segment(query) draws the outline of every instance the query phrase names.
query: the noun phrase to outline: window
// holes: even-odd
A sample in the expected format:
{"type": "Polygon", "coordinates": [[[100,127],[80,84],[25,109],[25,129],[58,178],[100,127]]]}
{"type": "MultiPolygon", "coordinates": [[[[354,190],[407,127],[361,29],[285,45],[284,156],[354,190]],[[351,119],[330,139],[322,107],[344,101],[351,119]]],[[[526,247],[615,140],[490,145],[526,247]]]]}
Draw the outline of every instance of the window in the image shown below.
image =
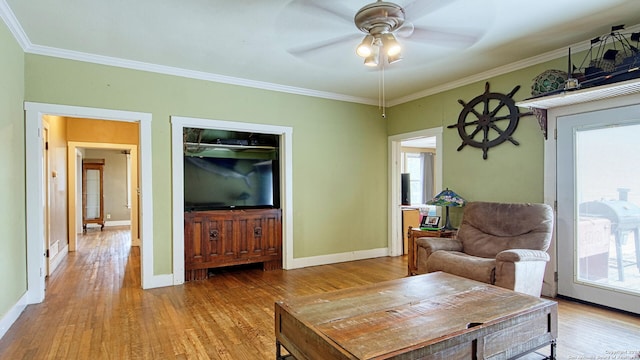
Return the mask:
{"type": "Polygon", "coordinates": [[[410,201],[412,205],[416,205],[423,204],[423,163],[422,158],[420,153],[405,153],[405,167],[404,172],[405,172],[410,174],[410,201]]]}

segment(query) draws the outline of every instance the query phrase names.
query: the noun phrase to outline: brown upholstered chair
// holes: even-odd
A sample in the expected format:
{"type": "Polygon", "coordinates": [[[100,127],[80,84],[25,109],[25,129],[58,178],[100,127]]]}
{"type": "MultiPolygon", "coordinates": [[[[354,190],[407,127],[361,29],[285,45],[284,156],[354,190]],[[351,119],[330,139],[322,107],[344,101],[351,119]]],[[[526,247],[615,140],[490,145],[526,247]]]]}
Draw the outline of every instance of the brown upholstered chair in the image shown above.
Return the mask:
{"type": "Polygon", "coordinates": [[[517,204],[482,202],[471,202],[466,205],[456,239],[436,238],[417,238],[417,263],[418,273],[423,273],[441,271],[495,285],[535,296],[540,296],[545,268],[550,256],[546,252],[550,245],[554,218],[552,208],[545,204],[517,204]]]}

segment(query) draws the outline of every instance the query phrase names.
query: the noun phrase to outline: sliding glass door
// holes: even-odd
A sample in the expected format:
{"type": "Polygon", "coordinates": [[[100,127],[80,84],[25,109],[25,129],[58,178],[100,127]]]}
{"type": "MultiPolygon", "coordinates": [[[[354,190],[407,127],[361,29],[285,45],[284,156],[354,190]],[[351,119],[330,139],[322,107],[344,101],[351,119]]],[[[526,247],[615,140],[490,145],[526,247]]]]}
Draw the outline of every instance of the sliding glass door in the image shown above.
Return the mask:
{"type": "Polygon", "coordinates": [[[636,105],[559,117],[557,121],[558,136],[557,141],[558,216],[557,221],[558,237],[558,294],[633,312],[640,314],[640,105],[636,105]]]}

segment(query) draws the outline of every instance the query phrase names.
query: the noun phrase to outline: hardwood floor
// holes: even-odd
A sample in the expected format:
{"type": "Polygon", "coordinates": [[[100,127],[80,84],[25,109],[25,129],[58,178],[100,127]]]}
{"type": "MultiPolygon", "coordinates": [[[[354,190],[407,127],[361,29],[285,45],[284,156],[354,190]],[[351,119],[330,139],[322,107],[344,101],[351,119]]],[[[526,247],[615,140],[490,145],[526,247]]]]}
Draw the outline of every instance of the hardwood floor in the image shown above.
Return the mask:
{"type": "MultiPolygon", "coordinates": [[[[46,300],[42,304],[30,305],[0,341],[0,359],[275,359],[274,319],[274,302],[279,299],[317,293],[399,278],[406,275],[406,257],[372,259],[286,271],[280,270],[263,272],[259,267],[241,267],[217,271],[210,279],[188,283],[184,285],[143,291],[140,287],[140,263],[139,248],[131,248],[128,229],[106,229],[102,232],[93,230],[80,238],[78,251],[69,255],[47,282],[46,300]]],[[[640,359],[640,317],[559,299],[559,326],[558,359],[640,359]]],[[[530,354],[526,359],[540,359],[539,354],[530,354]]]]}

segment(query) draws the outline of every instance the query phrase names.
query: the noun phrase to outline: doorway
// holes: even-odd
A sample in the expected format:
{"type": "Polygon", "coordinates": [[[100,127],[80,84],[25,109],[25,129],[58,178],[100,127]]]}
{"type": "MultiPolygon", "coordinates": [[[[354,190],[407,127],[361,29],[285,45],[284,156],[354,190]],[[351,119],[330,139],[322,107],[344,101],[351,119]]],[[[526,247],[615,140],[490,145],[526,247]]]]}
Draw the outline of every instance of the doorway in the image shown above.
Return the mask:
{"type": "MultiPolygon", "coordinates": [[[[389,199],[389,256],[399,256],[404,254],[404,234],[406,230],[403,225],[403,209],[401,196],[402,192],[401,175],[403,171],[403,157],[402,144],[409,146],[414,142],[416,144],[425,140],[418,140],[428,138],[433,139],[430,147],[435,149],[435,154],[442,154],[442,127],[427,129],[413,132],[390,136],[389,139],[389,189],[388,193],[389,199]]],[[[433,187],[435,194],[442,189],[442,156],[435,156],[433,164],[434,173],[433,182],[433,187]]]]}
{"type": "Polygon", "coordinates": [[[640,136],[640,105],[631,105],[557,117],[558,213],[557,217],[558,245],[558,259],[567,259],[558,263],[558,294],[640,314],[640,169],[640,146],[637,141],[640,136]]]}
{"type": "Polygon", "coordinates": [[[46,253],[45,265],[44,267],[45,277],[50,275],[55,268],[51,263],[52,257],[58,254],[52,254],[51,247],[52,243],[51,238],[51,230],[50,226],[51,222],[50,189],[50,180],[49,173],[50,175],[49,143],[49,125],[47,121],[43,119],[42,126],[42,147],[43,151],[42,155],[43,175],[43,189],[44,195],[43,199],[44,221],[44,249],[46,253]]]}
{"type": "Polygon", "coordinates": [[[75,251],[77,244],[77,235],[84,231],[82,211],[83,207],[82,200],[82,166],[83,158],[96,158],[91,154],[100,153],[100,157],[106,157],[110,158],[108,171],[114,164],[118,164],[118,170],[104,172],[115,179],[106,182],[111,192],[118,192],[119,196],[117,204],[104,199],[108,209],[116,209],[105,214],[106,225],[131,225],[131,240],[132,246],[140,246],[140,205],[138,191],[140,186],[138,172],[139,166],[138,145],[130,144],[98,143],[69,141],[67,145],[69,174],[76,174],[77,178],[69,180],[69,211],[68,216],[69,222],[68,229],[78,229],[74,232],[70,232],[70,251],[75,251]],[[111,219],[112,211],[115,218],[111,219]],[[83,153],[90,155],[84,157],[83,153]],[[75,204],[74,208],[70,204],[75,204]]]}
{"type": "MultiPolygon", "coordinates": [[[[53,115],[67,117],[80,117],[90,119],[108,119],[116,121],[133,122],[138,122],[140,129],[139,143],[140,147],[140,194],[141,204],[140,209],[141,215],[140,220],[142,245],[141,250],[141,282],[143,288],[148,288],[172,285],[172,278],[168,276],[153,276],[153,246],[151,160],[151,114],[144,113],[39,103],[25,102],[25,123],[26,195],[27,256],[28,260],[27,275],[27,304],[43,302],[45,295],[45,286],[44,269],[45,265],[44,248],[44,212],[42,208],[43,191],[42,126],[42,116],[47,115],[53,115]]],[[[70,155],[73,160],[76,156],[75,152],[70,155]]]]}

